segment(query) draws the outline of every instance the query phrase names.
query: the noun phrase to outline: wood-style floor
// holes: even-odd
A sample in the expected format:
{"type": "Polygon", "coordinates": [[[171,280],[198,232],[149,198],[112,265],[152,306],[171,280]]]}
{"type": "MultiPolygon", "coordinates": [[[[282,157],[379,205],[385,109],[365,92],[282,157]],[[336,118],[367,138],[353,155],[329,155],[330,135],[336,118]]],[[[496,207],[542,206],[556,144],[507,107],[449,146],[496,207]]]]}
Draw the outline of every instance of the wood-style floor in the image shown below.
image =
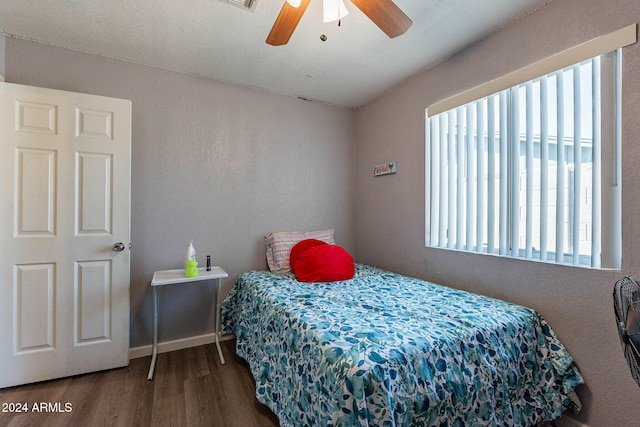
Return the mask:
{"type": "Polygon", "coordinates": [[[254,392],[254,382],[246,362],[235,355],[235,340],[221,342],[226,364],[221,366],[215,344],[206,345],[158,355],[153,382],[146,382],[151,357],[132,359],[129,367],[4,389],[0,389],[0,426],[124,426],[128,427],[161,426],[236,426],[240,427],[263,426],[279,426],[277,418],[268,408],[257,401],[254,392]],[[29,413],[3,412],[16,409],[16,404],[26,404],[29,413]],[[44,402],[43,412],[33,412],[33,406],[39,407],[44,402]]]}

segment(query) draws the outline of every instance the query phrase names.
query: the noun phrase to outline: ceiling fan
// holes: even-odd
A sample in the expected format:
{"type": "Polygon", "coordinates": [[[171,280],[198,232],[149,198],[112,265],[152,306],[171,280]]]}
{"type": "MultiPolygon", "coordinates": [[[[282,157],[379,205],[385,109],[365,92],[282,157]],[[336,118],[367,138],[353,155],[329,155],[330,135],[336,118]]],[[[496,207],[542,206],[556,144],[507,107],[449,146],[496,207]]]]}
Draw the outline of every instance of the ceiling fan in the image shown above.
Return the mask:
{"type": "MultiPolygon", "coordinates": [[[[376,24],[379,28],[391,38],[393,38],[405,33],[412,24],[412,20],[391,0],[351,0],[351,2],[376,24]]],[[[266,43],[275,46],[283,45],[287,44],[301,18],[308,6],[311,0],[286,0],[266,40],[266,43]],[[293,4],[300,4],[296,6],[293,4]]]]}

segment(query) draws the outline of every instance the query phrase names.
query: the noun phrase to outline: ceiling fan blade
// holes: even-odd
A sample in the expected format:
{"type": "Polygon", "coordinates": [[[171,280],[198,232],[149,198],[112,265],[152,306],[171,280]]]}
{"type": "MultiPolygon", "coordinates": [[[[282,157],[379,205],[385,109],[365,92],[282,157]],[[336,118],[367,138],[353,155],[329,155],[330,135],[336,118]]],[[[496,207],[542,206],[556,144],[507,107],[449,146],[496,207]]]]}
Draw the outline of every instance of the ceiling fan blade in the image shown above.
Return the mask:
{"type": "Polygon", "coordinates": [[[366,15],[384,32],[391,38],[404,34],[412,24],[412,20],[400,9],[395,4],[392,0],[351,0],[352,3],[366,15]]]}
{"type": "Polygon", "coordinates": [[[311,0],[302,0],[298,7],[291,6],[286,0],[266,40],[266,43],[275,46],[287,44],[289,40],[311,0]]]}

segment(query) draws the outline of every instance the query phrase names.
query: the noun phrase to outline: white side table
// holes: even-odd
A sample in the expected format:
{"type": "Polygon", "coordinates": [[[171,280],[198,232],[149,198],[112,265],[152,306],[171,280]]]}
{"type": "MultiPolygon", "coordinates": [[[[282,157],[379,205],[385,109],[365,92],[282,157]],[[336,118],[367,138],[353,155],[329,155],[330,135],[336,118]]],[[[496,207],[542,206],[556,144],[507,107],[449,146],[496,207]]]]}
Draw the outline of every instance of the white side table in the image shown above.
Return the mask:
{"type": "Polygon", "coordinates": [[[151,382],[154,372],[157,355],[157,330],[158,326],[157,293],[157,288],[161,286],[172,285],[209,280],[214,280],[216,284],[216,326],[215,341],[220,359],[223,365],[225,362],[219,342],[220,330],[220,309],[221,305],[220,296],[220,279],[229,277],[228,275],[220,266],[213,266],[209,272],[204,268],[198,268],[199,274],[197,277],[189,278],[185,277],[185,269],[155,271],[151,283],[153,290],[154,309],[153,322],[153,347],[152,358],[147,380],[151,382]]]}

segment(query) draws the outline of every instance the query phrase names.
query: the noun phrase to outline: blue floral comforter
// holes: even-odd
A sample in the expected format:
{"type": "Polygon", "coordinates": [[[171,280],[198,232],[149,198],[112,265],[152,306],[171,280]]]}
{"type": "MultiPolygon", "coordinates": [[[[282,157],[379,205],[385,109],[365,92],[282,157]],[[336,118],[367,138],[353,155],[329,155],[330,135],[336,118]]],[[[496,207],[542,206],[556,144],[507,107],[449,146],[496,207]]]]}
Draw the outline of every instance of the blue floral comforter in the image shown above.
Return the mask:
{"type": "Polygon", "coordinates": [[[266,271],[249,271],[240,276],[222,306],[223,334],[236,333],[237,353],[248,362],[256,383],[256,397],[276,414],[283,426],[530,426],[545,420],[557,419],[570,404],[569,393],[583,381],[569,354],[542,317],[533,310],[506,302],[442,286],[364,265],[356,265],[356,273],[351,280],[328,283],[301,283],[291,274],[277,274],[266,271]]]}

